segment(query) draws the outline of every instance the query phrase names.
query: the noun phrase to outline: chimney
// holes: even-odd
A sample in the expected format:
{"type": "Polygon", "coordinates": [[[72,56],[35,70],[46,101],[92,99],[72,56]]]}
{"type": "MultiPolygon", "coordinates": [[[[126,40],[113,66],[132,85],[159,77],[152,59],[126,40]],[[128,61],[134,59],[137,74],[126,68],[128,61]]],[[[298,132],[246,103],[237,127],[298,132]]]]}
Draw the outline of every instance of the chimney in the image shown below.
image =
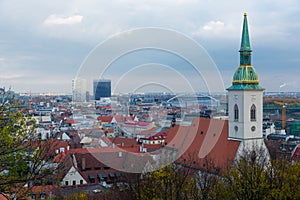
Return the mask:
{"type": "Polygon", "coordinates": [[[85,170],[86,168],[86,161],[85,154],[83,154],[82,157],[82,164],[81,162],[82,166],[82,170],[85,170]]]}
{"type": "Polygon", "coordinates": [[[78,165],[77,167],[77,163],[76,158],[74,153],[72,154],[74,167],[77,169],[78,165]]]}

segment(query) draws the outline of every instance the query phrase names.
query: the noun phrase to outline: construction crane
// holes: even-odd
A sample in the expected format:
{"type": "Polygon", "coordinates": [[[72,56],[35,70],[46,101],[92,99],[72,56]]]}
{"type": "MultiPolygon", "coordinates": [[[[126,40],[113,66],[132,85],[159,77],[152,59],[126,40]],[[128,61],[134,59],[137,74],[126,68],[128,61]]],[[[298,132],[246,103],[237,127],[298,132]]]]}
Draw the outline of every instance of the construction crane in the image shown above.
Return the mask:
{"type": "Polygon", "coordinates": [[[287,104],[283,102],[274,101],[275,104],[283,106],[282,107],[282,114],[281,112],[282,120],[282,130],[285,130],[286,126],[286,108],[287,104]]]}

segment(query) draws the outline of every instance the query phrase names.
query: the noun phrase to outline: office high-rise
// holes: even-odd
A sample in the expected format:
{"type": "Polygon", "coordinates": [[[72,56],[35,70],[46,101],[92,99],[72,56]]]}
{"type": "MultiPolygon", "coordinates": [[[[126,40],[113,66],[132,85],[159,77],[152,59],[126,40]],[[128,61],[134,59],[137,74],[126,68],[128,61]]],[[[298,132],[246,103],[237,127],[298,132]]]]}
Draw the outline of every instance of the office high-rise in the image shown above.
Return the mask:
{"type": "Polygon", "coordinates": [[[94,80],[93,84],[94,96],[94,100],[100,100],[100,98],[107,97],[111,97],[111,80],[103,79],[99,79],[101,80],[94,80]]]}

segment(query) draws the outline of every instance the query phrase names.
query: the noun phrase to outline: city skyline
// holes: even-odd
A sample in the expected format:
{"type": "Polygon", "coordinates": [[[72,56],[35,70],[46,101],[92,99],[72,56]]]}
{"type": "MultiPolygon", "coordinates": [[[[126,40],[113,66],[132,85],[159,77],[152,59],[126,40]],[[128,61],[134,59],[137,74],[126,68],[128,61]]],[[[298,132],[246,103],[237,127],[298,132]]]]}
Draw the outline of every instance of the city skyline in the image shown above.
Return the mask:
{"type": "MultiPolygon", "coordinates": [[[[298,73],[300,61],[297,54],[299,50],[299,33],[300,26],[298,19],[300,4],[298,0],[291,0],[286,2],[265,0],[259,1],[243,2],[236,0],[224,3],[213,1],[198,1],[194,0],[182,1],[156,1],[152,2],[127,0],[107,2],[101,1],[94,5],[94,1],[77,1],[67,4],[56,1],[50,3],[30,1],[23,2],[5,1],[0,2],[1,19],[0,62],[1,69],[0,82],[1,86],[10,87],[17,92],[59,92],[72,93],[72,82],[81,64],[94,47],[111,36],[120,32],[136,28],[149,27],[157,27],[171,29],[182,33],[196,41],[205,48],[216,64],[223,78],[225,88],[231,84],[233,73],[238,65],[238,53],[240,41],[242,14],[247,11],[251,34],[250,36],[253,53],[253,64],[259,74],[260,83],[268,92],[275,91],[299,91],[298,73]],[[34,12],[34,16],[29,14],[34,12]]],[[[119,63],[119,67],[132,64],[127,58],[127,63],[119,63]]],[[[175,59],[169,56],[172,61],[166,63],[170,65],[179,65],[171,62],[175,59]]],[[[176,84],[176,80],[170,80],[171,84],[176,84]]],[[[114,83],[114,77],[107,77],[112,79],[112,87],[114,83]]],[[[147,64],[147,58],[142,60],[147,64]]]]}

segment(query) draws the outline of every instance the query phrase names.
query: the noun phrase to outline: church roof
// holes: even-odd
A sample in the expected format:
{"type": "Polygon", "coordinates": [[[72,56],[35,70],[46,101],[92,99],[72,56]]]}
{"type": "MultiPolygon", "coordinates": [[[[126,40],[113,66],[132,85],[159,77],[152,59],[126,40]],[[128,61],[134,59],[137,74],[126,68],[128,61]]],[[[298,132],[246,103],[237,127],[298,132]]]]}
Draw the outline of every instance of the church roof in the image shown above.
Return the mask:
{"type": "Polygon", "coordinates": [[[240,65],[236,70],[233,77],[232,86],[227,89],[228,90],[265,90],[259,84],[258,76],[256,71],[254,67],[251,64],[251,55],[252,51],[251,49],[249,35],[247,18],[247,14],[245,12],[244,16],[244,20],[243,27],[241,44],[240,53],[240,65]]]}
{"type": "Polygon", "coordinates": [[[166,138],[169,140],[168,145],[169,146],[179,150],[177,156],[179,157],[176,162],[189,167],[206,170],[217,173],[223,173],[227,170],[231,168],[241,142],[236,140],[232,140],[228,139],[229,134],[228,129],[228,120],[221,120],[205,118],[195,118],[191,126],[183,127],[185,126],[176,126],[170,129],[169,136],[175,135],[174,138],[166,138]]]}
{"type": "MultiPolygon", "coordinates": [[[[243,141],[233,139],[229,137],[229,120],[223,120],[204,118],[195,118],[191,126],[183,127],[177,126],[170,128],[170,132],[168,134],[172,136],[175,132],[176,133],[173,138],[169,138],[168,146],[178,149],[179,158],[175,162],[185,167],[198,170],[203,170],[211,173],[220,174],[226,174],[231,168],[236,159],[241,153],[242,148],[245,148],[243,141]]],[[[300,145],[299,145],[298,151],[295,151],[294,158],[300,160],[300,145]]]]}
{"type": "Polygon", "coordinates": [[[246,84],[259,84],[258,77],[255,68],[250,65],[242,65],[238,67],[238,68],[235,72],[233,78],[233,84],[241,84],[239,83],[246,84]]]}

